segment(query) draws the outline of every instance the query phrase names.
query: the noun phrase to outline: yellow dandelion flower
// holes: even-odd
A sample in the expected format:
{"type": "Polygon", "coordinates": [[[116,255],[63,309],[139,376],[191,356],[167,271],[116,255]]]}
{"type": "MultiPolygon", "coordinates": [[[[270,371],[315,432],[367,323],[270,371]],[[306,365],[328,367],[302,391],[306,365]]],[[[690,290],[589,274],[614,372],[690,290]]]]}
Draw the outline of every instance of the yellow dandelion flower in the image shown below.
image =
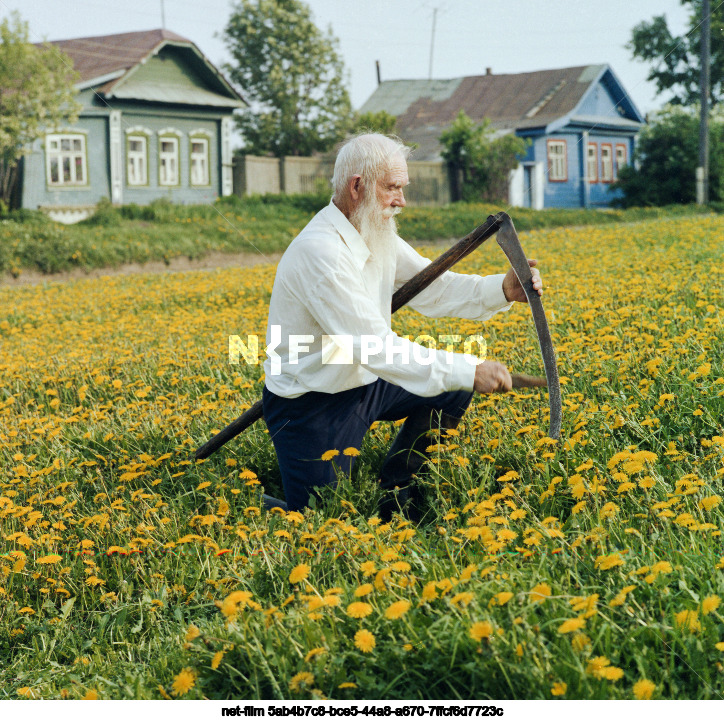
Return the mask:
{"type": "Polygon", "coordinates": [[[598,656],[589,660],[587,665],[586,672],[587,673],[599,678],[602,670],[606,667],[610,665],[610,660],[604,656],[598,656]]]}
{"type": "Polygon", "coordinates": [[[550,586],[546,583],[537,584],[529,593],[531,601],[538,603],[545,602],[551,594],[552,590],[550,586]]]}
{"type": "Polygon", "coordinates": [[[321,459],[323,461],[329,461],[339,455],[339,451],[334,449],[323,452],[321,459]]]}
{"type": "Polygon", "coordinates": [[[372,605],[364,602],[353,602],[347,606],[346,613],[353,618],[364,618],[372,613],[373,609],[372,605]]]}
{"type": "Polygon", "coordinates": [[[366,561],[360,565],[360,569],[363,573],[363,577],[368,577],[376,572],[376,567],[374,562],[370,561],[366,561]]]}
{"type": "Polygon", "coordinates": [[[186,667],[176,675],[172,684],[172,695],[179,696],[185,695],[188,691],[192,689],[195,684],[195,680],[196,676],[194,671],[190,668],[186,667]]]}
{"type": "Polygon", "coordinates": [[[580,652],[584,650],[587,646],[591,645],[591,640],[586,634],[582,633],[575,633],[571,639],[571,645],[574,650],[580,652]]]}
{"type": "Polygon", "coordinates": [[[364,653],[369,653],[375,648],[376,644],[375,637],[369,630],[362,629],[357,631],[354,637],[355,646],[364,653]]]}
{"type": "Polygon", "coordinates": [[[675,624],[682,630],[687,630],[691,632],[696,632],[701,630],[701,625],[698,619],[698,612],[693,610],[685,610],[675,614],[675,624]]]}
{"type": "Polygon", "coordinates": [[[642,679],[633,684],[633,693],[635,698],[639,700],[647,700],[651,699],[656,687],[654,683],[648,679],[642,679]]]}
{"type": "Polygon", "coordinates": [[[707,615],[715,610],[719,607],[721,600],[717,595],[713,595],[705,598],[702,602],[702,611],[703,615],[707,615]]]}
{"type": "Polygon", "coordinates": [[[391,564],[390,568],[394,571],[403,572],[408,572],[412,569],[409,563],[402,561],[398,561],[391,564]]]}
{"type": "Polygon", "coordinates": [[[478,641],[489,638],[493,635],[494,631],[493,626],[487,620],[482,622],[477,622],[470,628],[469,633],[470,636],[473,640],[478,641]]]}
{"type": "Polygon", "coordinates": [[[327,652],[324,647],[317,647],[310,650],[306,655],[304,660],[308,663],[311,660],[317,656],[321,655],[327,652]]]}
{"type": "Polygon", "coordinates": [[[720,651],[724,652],[724,642],[719,642],[715,644],[715,648],[720,651]]]}
{"type": "Polygon", "coordinates": [[[62,560],[62,556],[55,554],[50,554],[36,559],[36,563],[41,564],[55,564],[62,560]]]}
{"type": "Polygon", "coordinates": [[[309,565],[303,563],[294,567],[290,573],[289,578],[289,582],[293,584],[299,583],[303,581],[308,577],[310,570],[309,565]]]}
{"type": "Polygon", "coordinates": [[[314,677],[311,673],[306,671],[302,671],[293,676],[290,681],[289,686],[290,690],[295,691],[299,690],[300,686],[311,686],[314,682],[314,677]]]}
{"type": "Polygon", "coordinates": [[[204,481],[199,484],[196,489],[197,491],[202,490],[212,485],[210,481],[204,481]]]}
{"type": "Polygon", "coordinates": [[[579,618],[568,619],[561,624],[558,628],[558,632],[562,634],[568,633],[580,630],[581,628],[585,627],[585,619],[579,617],[579,618]]]}
{"type": "Polygon", "coordinates": [[[360,450],[353,447],[349,447],[345,449],[344,448],[343,453],[345,456],[356,457],[360,455],[360,450]]]}
{"type": "Polygon", "coordinates": [[[34,615],[35,614],[35,610],[29,607],[23,607],[18,610],[19,615],[20,614],[34,615]]]}
{"type": "Polygon", "coordinates": [[[98,700],[99,698],[98,692],[94,689],[89,689],[82,698],[81,700],[98,700]]]}
{"type": "Polygon", "coordinates": [[[211,667],[213,670],[217,670],[223,658],[225,651],[219,651],[214,654],[211,663],[211,667]]]}
{"type": "Polygon", "coordinates": [[[616,681],[623,677],[624,673],[622,669],[612,666],[608,666],[602,669],[601,669],[597,677],[603,679],[611,681],[616,681]]]}
{"type": "Polygon", "coordinates": [[[465,606],[470,604],[474,599],[474,594],[471,592],[460,592],[452,597],[450,600],[451,604],[455,605],[459,604],[465,606]]]}
{"type": "Polygon", "coordinates": [[[410,602],[405,600],[401,600],[390,605],[386,610],[384,615],[387,619],[394,620],[401,618],[408,611],[411,606],[410,602]]]}
{"type": "Polygon", "coordinates": [[[196,625],[191,624],[188,628],[185,637],[186,642],[190,642],[192,641],[201,635],[200,629],[196,625]]]}
{"type": "Polygon", "coordinates": [[[561,696],[566,694],[567,688],[567,684],[564,682],[555,682],[551,689],[551,694],[554,696],[561,696]]]}
{"type": "Polygon", "coordinates": [[[372,592],[374,588],[372,584],[367,583],[361,585],[356,589],[354,593],[355,597],[362,597],[367,595],[372,592]]]}
{"type": "Polygon", "coordinates": [[[614,553],[606,556],[598,556],[595,562],[595,567],[601,570],[608,570],[624,564],[624,562],[618,553],[614,553]]]}
{"type": "Polygon", "coordinates": [[[343,682],[338,685],[338,689],[355,688],[357,688],[357,684],[356,684],[352,682],[343,682]]]}
{"type": "Polygon", "coordinates": [[[438,597],[436,589],[436,583],[433,581],[426,583],[423,589],[422,596],[422,600],[426,602],[432,601],[438,597]]]}
{"type": "Polygon", "coordinates": [[[708,511],[717,506],[721,501],[721,496],[717,495],[713,495],[701,499],[699,502],[699,506],[705,510],[708,511]]]}
{"type": "Polygon", "coordinates": [[[494,605],[500,606],[504,605],[513,598],[514,594],[511,592],[501,592],[494,595],[491,600],[494,605]]]}

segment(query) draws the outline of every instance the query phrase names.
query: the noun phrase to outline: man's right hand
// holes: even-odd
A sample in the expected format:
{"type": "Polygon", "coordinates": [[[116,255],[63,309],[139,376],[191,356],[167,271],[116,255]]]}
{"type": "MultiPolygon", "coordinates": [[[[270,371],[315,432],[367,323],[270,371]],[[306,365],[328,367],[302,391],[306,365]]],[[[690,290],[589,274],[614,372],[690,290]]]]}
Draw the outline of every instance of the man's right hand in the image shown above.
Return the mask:
{"type": "Polygon", "coordinates": [[[474,391],[478,393],[485,394],[497,392],[509,392],[512,388],[512,379],[507,367],[503,364],[498,362],[485,360],[476,367],[474,382],[474,391]]]}

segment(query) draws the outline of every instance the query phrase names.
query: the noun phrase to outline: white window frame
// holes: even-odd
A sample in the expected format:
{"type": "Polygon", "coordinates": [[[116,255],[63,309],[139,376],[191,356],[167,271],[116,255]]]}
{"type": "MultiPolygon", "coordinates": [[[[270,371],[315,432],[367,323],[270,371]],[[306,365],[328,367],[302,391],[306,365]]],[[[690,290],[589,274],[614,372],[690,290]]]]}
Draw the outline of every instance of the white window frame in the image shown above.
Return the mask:
{"type": "Polygon", "coordinates": [[[602,183],[610,183],[614,181],[613,151],[613,147],[612,143],[601,143],[600,151],[601,161],[601,177],[600,179],[602,183]],[[606,157],[606,151],[608,151],[608,157],[606,157]]]}
{"type": "Polygon", "coordinates": [[[547,144],[547,152],[548,180],[552,182],[566,182],[568,179],[567,164],[567,145],[566,140],[548,139],[547,144]]]}
{"type": "Polygon", "coordinates": [[[586,164],[587,162],[586,169],[587,179],[589,183],[593,184],[598,182],[598,144],[590,141],[587,145],[586,164]]]}
{"type": "Polygon", "coordinates": [[[189,143],[189,182],[191,187],[201,187],[210,185],[210,164],[209,151],[210,147],[209,138],[201,135],[190,136],[189,143]],[[204,149],[202,153],[194,152],[193,148],[196,143],[202,144],[204,149]],[[195,177],[195,171],[200,167],[200,177],[195,177]]]}
{"type": "Polygon", "coordinates": [[[615,147],[615,173],[617,178],[620,169],[628,164],[628,149],[626,143],[617,143],[615,147]],[[623,162],[621,162],[621,157],[623,158],[623,162]],[[620,156],[619,151],[622,151],[620,156]]]}
{"type": "Polygon", "coordinates": [[[126,160],[126,183],[130,187],[148,186],[148,150],[149,140],[148,135],[141,133],[128,134],[126,140],[127,155],[126,160]],[[136,142],[142,142],[142,150],[131,150],[131,144],[136,142]],[[141,168],[139,172],[139,160],[141,168]]]}
{"type": "Polygon", "coordinates": [[[159,131],[158,144],[158,172],[159,186],[164,187],[176,187],[180,186],[181,179],[180,158],[180,132],[172,130],[159,131]],[[173,161],[174,169],[173,177],[168,177],[166,172],[168,168],[169,161],[173,161]],[[171,143],[173,146],[173,151],[169,152],[164,150],[164,143],[171,143]]]}
{"type": "Polygon", "coordinates": [[[89,186],[88,175],[87,152],[87,140],[85,134],[77,132],[63,132],[46,135],[45,141],[46,157],[46,182],[49,187],[85,187],[89,186]],[[65,159],[68,160],[69,179],[65,180],[63,169],[65,159]],[[68,141],[69,145],[75,145],[75,141],[79,141],[80,148],[71,147],[62,149],[63,141],[68,141]],[[57,180],[53,180],[52,173],[53,161],[57,162],[57,180]],[[77,179],[78,160],[80,160],[81,180],[77,179]]]}

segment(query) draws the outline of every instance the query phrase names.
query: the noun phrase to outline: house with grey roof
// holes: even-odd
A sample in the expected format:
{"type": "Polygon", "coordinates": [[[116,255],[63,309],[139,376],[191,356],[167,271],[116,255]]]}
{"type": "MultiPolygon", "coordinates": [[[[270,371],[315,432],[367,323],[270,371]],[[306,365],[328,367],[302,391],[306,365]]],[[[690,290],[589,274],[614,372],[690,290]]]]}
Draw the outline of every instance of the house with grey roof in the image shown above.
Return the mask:
{"type": "Polygon", "coordinates": [[[193,42],[167,30],[147,31],[49,42],[69,56],[80,77],[77,88],[82,110],[76,123],[68,127],[51,129],[29,149],[21,164],[21,207],[43,209],[56,219],[69,222],[88,216],[101,198],[108,198],[114,203],[147,203],[162,197],[178,203],[205,203],[232,192],[232,165],[231,138],[233,110],[243,106],[245,101],[193,42]]]}
{"type": "Polygon", "coordinates": [[[497,133],[513,133],[530,141],[527,153],[509,179],[509,202],[513,205],[537,208],[607,206],[614,196],[608,190],[622,166],[631,161],[636,136],[645,121],[609,65],[584,66],[523,73],[494,75],[489,68],[486,74],[443,80],[395,80],[381,82],[359,112],[385,111],[397,117],[397,132],[405,141],[418,144],[412,158],[419,160],[441,160],[440,135],[462,110],[476,122],[488,117],[497,133]]]}

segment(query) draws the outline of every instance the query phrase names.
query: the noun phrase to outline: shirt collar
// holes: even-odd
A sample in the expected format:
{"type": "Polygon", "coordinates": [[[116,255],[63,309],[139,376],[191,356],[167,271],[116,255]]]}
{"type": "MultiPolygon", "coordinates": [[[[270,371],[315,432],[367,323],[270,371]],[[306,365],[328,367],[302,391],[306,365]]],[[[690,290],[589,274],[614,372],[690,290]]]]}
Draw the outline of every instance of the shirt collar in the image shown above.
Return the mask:
{"type": "Polygon", "coordinates": [[[324,209],[325,215],[339,233],[352,254],[354,261],[361,271],[370,255],[370,251],[361,236],[357,230],[337,206],[331,201],[329,205],[324,209]]]}

